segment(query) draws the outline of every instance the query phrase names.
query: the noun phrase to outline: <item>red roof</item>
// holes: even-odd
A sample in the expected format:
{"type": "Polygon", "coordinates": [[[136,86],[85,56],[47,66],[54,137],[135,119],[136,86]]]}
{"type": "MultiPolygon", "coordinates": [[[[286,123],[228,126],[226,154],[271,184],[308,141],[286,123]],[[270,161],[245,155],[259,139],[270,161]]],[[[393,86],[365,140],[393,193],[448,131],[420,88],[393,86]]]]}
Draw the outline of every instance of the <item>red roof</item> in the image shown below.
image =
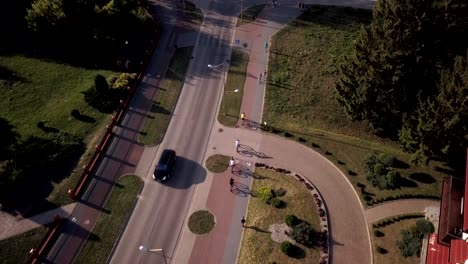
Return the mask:
{"type": "Polygon", "coordinates": [[[429,239],[428,247],[427,249],[426,264],[449,264],[449,247],[443,245],[438,243],[437,240],[438,242],[437,234],[433,233],[431,233],[429,239]]]}
{"type": "Polygon", "coordinates": [[[468,258],[468,243],[463,240],[453,240],[451,241],[450,252],[450,263],[465,263],[465,262],[468,258]]]}
{"type": "Polygon", "coordinates": [[[464,206],[463,217],[463,229],[465,232],[468,228],[468,200],[467,202],[468,195],[468,147],[467,149],[466,164],[465,183],[465,192],[463,201],[464,203],[463,208],[464,206]]]}

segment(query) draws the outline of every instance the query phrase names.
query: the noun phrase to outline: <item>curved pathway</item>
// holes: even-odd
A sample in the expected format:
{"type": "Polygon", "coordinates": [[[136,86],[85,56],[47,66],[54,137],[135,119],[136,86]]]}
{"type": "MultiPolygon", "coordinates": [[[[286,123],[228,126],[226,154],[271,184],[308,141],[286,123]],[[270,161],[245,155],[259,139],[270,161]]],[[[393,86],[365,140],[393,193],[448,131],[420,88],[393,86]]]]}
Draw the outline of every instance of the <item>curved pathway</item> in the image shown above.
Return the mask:
{"type": "Polygon", "coordinates": [[[425,209],[429,207],[440,207],[440,201],[436,200],[426,199],[404,199],[402,200],[398,200],[387,202],[365,210],[365,216],[369,224],[373,223],[380,220],[393,216],[402,214],[417,213],[421,213],[425,212],[425,209]]]}

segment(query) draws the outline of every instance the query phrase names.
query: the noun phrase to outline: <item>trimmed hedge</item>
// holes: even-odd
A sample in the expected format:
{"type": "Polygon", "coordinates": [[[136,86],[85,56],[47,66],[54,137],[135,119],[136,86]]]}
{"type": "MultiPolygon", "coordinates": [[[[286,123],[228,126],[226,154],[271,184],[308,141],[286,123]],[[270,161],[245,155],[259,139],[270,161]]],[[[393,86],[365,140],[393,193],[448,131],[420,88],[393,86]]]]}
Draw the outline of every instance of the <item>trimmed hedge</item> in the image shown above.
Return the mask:
{"type": "Polygon", "coordinates": [[[384,227],[390,224],[401,221],[401,220],[424,217],[424,214],[422,213],[416,213],[412,214],[404,214],[398,215],[381,220],[373,224],[374,229],[375,228],[384,227]]]}

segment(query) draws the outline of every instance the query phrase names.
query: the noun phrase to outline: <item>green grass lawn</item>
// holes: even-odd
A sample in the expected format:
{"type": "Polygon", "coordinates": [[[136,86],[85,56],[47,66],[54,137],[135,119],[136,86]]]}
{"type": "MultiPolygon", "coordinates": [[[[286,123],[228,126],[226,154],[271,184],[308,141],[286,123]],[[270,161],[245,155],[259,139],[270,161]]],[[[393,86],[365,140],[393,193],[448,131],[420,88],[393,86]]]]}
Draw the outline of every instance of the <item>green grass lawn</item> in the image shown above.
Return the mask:
{"type": "Polygon", "coordinates": [[[396,244],[397,240],[401,239],[400,230],[404,229],[408,230],[410,227],[415,225],[416,221],[423,218],[416,218],[412,219],[402,220],[384,227],[379,228],[377,229],[385,234],[381,237],[376,237],[373,233],[374,228],[371,229],[371,235],[373,243],[373,247],[374,263],[390,263],[409,264],[413,264],[420,263],[420,258],[415,256],[405,258],[400,255],[400,251],[396,244]],[[383,254],[376,252],[376,248],[378,245],[388,251],[386,254],[383,254]]]}
{"type": "Polygon", "coordinates": [[[274,261],[277,263],[318,263],[320,255],[318,248],[307,248],[299,244],[299,245],[305,252],[305,258],[301,259],[291,258],[283,254],[280,250],[280,244],[271,240],[268,228],[271,224],[277,224],[284,223],[286,215],[293,214],[299,218],[310,223],[315,230],[320,230],[319,219],[317,209],[312,196],[303,184],[291,176],[269,170],[256,168],[255,173],[258,177],[253,180],[252,189],[254,191],[262,187],[269,187],[275,190],[282,188],[286,190],[286,194],[279,198],[287,203],[285,208],[275,208],[262,202],[259,198],[254,197],[249,200],[248,209],[248,214],[246,218],[246,227],[244,230],[238,261],[239,264],[271,263],[274,261]]]}
{"type": "Polygon", "coordinates": [[[434,169],[436,166],[443,167],[440,163],[432,162],[427,166],[411,166],[405,169],[397,169],[405,179],[405,187],[391,191],[381,191],[367,184],[364,160],[369,154],[385,152],[393,155],[410,166],[410,156],[402,151],[395,142],[376,137],[364,123],[350,121],[342,108],[335,99],[334,87],[339,74],[339,66],[344,60],[344,55],[350,55],[352,51],[352,44],[360,27],[370,22],[371,11],[340,7],[312,6],[307,12],[284,28],[273,37],[272,42],[263,120],[283,133],[287,132],[298,140],[317,150],[337,165],[349,178],[360,194],[361,189],[356,186],[358,182],[366,185],[365,191],[374,199],[401,194],[430,194],[439,197],[442,179],[447,175],[434,169]],[[428,174],[434,179],[432,183],[426,183],[411,179],[415,173],[428,174]]]}
{"type": "Polygon", "coordinates": [[[110,254],[118,236],[125,226],[143,182],[138,176],[130,175],[126,175],[119,179],[110,196],[106,203],[103,211],[99,217],[93,230],[92,236],[96,239],[89,239],[78,257],[75,263],[105,263],[110,254]]]}
{"type": "Polygon", "coordinates": [[[258,5],[252,6],[242,11],[242,14],[239,14],[236,26],[240,26],[240,25],[253,22],[258,16],[262,11],[266,5],[267,4],[262,4],[258,5]]]}
{"type": "Polygon", "coordinates": [[[41,242],[45,237],[49,229],[48,227],[42,226],[22,234],[6,239],[0,241],[0,263],[28,263],[30,258],[29,251],[33,248],[37,249],[41,242]]]}
{"type": "Polygon", "coordinates": [[[246,78],[246,72],[249,59],[248,54],[237,48],[234,48],[231,55],[230,64],[226,82],[224,88],[223,96],[219,112],[218,113],[218,121],[222,124],[226,126],[234,127],[239,119],[244,87],[245,82],[246,78]]]}
{"type": "Polygon", "coordinates": [[[89,146],[88,151],[84,154],[77,167],[69,177],[52,183],[54,188],[47,199],[50,204],[61,205],[71,202],[67,195],[67,191],[75,186],[80,177],[82,172],[80,168],[89,160],[94,151],[94,145],[98,143],[104,130],[106,117],[110,120],[110,115],[102,113],[91,107],[84,101],[82,92],[93,86],[95,75],[100,74],[107,77],[117,73],[112,71],[82,68],[18,55],[19,56],[0,56],[0,102],[1,108],[0,117],[8,121],[19,135],[21,140],[25,140],[30,136],[44,137],[45,132],[37,127],[38,121],[46,121],[46,126],[77,135],[89,146]],[[72,109],[78,109],[82,116],[86,116],[95,122],[86,122],[77,120],[71,116],[72,109]]]}
{"type": "Polygon", "coordinates": [[[139,136],[139,141],[146,145],[152,145],[159,144],[163,138],[170,120],[172,111],[176,104],[183,86],[186,71],[190,61],[193,47],[182,48],[176,49],[163,81],[155,96],[149,116],[146,120],[142,131],[139,136]]]}

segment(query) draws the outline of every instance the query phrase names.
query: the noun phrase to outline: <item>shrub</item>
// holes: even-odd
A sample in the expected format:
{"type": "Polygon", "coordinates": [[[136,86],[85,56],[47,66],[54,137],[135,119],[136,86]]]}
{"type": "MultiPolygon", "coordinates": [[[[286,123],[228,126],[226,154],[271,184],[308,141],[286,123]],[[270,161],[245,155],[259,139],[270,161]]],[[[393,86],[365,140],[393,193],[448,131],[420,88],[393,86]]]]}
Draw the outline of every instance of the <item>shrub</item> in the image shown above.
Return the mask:
{"type": "Polygon", "coordinates": [[[95,83],[94,88],[97,93],[104,93],[108,91],[109,90],[109,86],[106,79],[103,75],[98,74],[98,75],[95,76],[95,83]]]}
{"type": "Polygon", "coordinates": [[[378,163],[378,159],[374,154],[370,154],[372,155],[367,156],[365,160],[365,164],[368,172],[373,172],[374,166],[378,163]]]}
{"type": "Polygon", "coordinates": [[[272,189],[268,187],[262,187],[257,190],[257,194],[260,199],[265,203],[270,204],[271,199],[274,198],[274,193],[272,189]]]}
{"type": "Polygon", "coordinates": [[[80,113],[78,109],[73,109],[71,112],[71,116],[74,117],[75,117],[75,118],[80,116],[80,113]]]}
{"type": "Polygon", "coordinates": [[[387,153],[383,153],[379,155],[379,160],[384,166],[389,167],[394,167],[396,163],[396,159],[393,155],[385,154],[387,153]]]}
{"type": "Polygon", "coordinates": [[[429,221],[425,219],[421,219],[416,222],[416,227],[417,231],[424,235],[427,235],[434,232],[435,229],[434,228],[433,224],[429,221]]]}
{"type": "Polygon", "coordinates": [[[41,129],[44,129],[45,127],[45,122],[43,121],[41,121],[37,123],[37,127],[41,129]]]}
{"type": "Polygon", "coordinates": [[[377,237],[383,237],[384,235],[384,233],[379,230],[374,230],[374,235],[377,237]]]}
{"type": "Polygon", "coordinates": [[[283,253],[288,256],[292,256],[294,253],[294,246],[291,242],[287,241],[284,242],[283,241],[280,247],[280,248],[283,253]]]}
{"type": "Polygon", "coordinates": [[[386,180],[387,184],[386,189],[394,189],[399,187],[400,177],[400,176],[399,172],[393,171],[389,171],[386,176],[386,180]]]}
{"type": "Polygon", "coordinates": [[[297,225],[301,222],[299,218],[298,218],[294,215],[287,215],[285,218],[285,222],[289,227],[293,227],[297,225]]]}
{"type": "Polygon", "coordinates": [[[422,240],[417,233],[410,232],[406,230],[401,230],[400,232],[401,236],[401,240],[398,240],[396,244],[400,250],[400,252],[401,256],[405,257],[405,258],[410,256],[419,255],[421,250],[422,242],[422,240]]]}
{"type": "Polygon", "coordinates": [[[287,191],[287,190],[283,188],[279,188],[279,189],[274,191],[275,198],[276,197],[281,197],[285,195],[287,191]]]}
{"type": "Polygon", "coordinates": [[[291,233],[291,237],[296,241],[306,246],[312,246],[313,243],[316,239],[316,233],[313,229],[309,224],[305,222],[302,222],[297,225],[294,226],[291,233]]]}
{"type": "Polygon", "coordinates": [[[379,175],[383,175],[387,173],[387,171],[384,165],[380,163],[379,163],[375,164],[375,165],[373,169],[374,174],[379,175]]]}
{"type": "Polygon", "coordinates": [[[274,197],[270,200],[270,204],[276,208],[278,208],[283,207],[284,203],[282,200],[276,197],[274,197]]]}
{"type": "Polygon", "coordinates": [[[376,249],[377,252],[381,254],[385,254],[389,252],[385,249],[379,246],[377,246],[376,249]]]}

